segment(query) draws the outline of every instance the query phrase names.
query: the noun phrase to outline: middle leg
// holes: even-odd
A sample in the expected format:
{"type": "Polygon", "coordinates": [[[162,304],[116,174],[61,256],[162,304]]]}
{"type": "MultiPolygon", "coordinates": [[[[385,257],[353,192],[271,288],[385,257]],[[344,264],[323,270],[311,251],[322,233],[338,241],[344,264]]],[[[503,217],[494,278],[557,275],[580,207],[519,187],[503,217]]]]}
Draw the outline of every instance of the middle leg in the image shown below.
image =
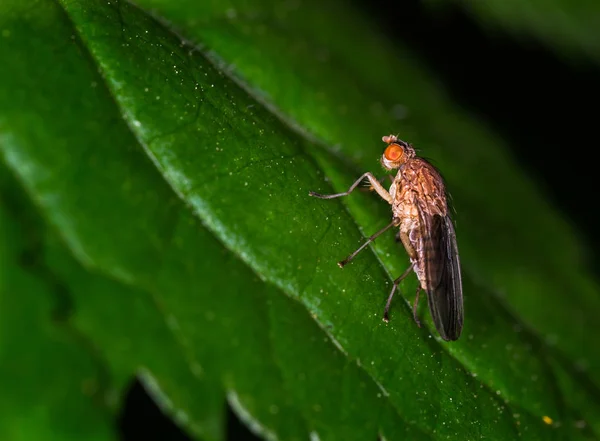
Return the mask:
{"type": "Polygon", "coordinates": [[[390,306],[394,295],[400,282],[405,278],[406,278],[415,265],[412,263],[403,274],[395,280],[392,289],[388,298],[386,304],[384,311],[383,321],[389,322],[389,314],[388,316],[390,306]]]}
{"type": "Polygon", "coordinates": [[[397,221],[395,218],[392,222],[382,229],[371,236],[356,250],[346,258],[338,263],[338,267],[342,268],[347,264],[361,251],[370,243],[374,241],[375,239],[386,231],[393,226],[397,225],[397,221]]]}

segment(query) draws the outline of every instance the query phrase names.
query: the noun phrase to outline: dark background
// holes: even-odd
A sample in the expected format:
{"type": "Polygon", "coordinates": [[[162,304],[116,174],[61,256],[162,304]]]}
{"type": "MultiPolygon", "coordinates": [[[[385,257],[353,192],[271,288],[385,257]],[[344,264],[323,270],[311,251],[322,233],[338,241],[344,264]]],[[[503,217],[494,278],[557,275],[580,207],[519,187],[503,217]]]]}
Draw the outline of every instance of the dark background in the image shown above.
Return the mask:
{"type": "MultiPolygon", "coordinates": [[[[391,39],[411,48],[413,52],[446,86],[453,99],[503,137],[522,166],[539,184],[552,204],[561,209],[581,234],[581,239],[588,245],[590,266],[598,274],[600,265],[595,257],[599,255],[600,241],[596,233],[596,180],[599,173],[594,158],[598,125],[596,105],[600,97],[600,69],[585,59],[569,60],[544,47],[532,37],[516,36],[500,29],[484,29],[460,8],[449,3],[442,10],[433,10],[414,0],[390,3],[379,0],[353,0],[363,11],[374,19],[391,39]]],[[[139,383],[133,382],[118,425],[124,441],[153,440],[167,441],[189,440],[168,418],[163,416],[139,383]]],[[[228,439],[239,441],[258,440],[228,411],[228,439]]]]}

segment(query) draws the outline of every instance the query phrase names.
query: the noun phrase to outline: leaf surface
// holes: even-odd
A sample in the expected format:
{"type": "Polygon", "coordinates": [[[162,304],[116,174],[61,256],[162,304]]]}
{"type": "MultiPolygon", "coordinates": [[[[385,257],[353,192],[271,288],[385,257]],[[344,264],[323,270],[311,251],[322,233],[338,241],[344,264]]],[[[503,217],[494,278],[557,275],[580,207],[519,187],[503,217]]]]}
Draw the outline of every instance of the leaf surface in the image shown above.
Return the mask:
{"type": "MultiPolygon", "coordinates": [[[[0,438],[18,441],[35,439],[56,440],[82,440],[104,441],[116,439],[111,424],[110,392],[106,379],[106,367],[88,342],[64,321],[66,305],[61,295],[61,287],[34,261],[40,237],[36,234],[26,234],[29,218],[14,219],[13,214],[19,203],[12,195],[0,190],[0,387],[2,394],[0,401],[0,438]]],[[[5,176],[0,175],[0,189],[4,191],[5,176]]],[[[6,171],[0,166],[0,172],[6,171]]]]}
{"type": "MultiPolygon", "coordinates": [[[[0,96],[0,143],[5,161],[78,262],[70,261],[61,244],[49,243],[49,266],[67,283],[78,306],[73,322],[105,351],[118,344],[121,348],[110,361],[113,369],[132,373],[141,366],[148,384],[155,380],[182,426],[205,436],[220,439],[218,410],[224,396],[247,424],[266,438],[305,439],[312,431],[327,440],[381,434],[387,439],[424,439],[493,437],[535,439],[586,438],[576,424],[582,418],[594,425],[597,383],[598,355],[589,352],[591,337],[583,330],[596,326],[589,312],[598,310],[595,282],[570,263],[556,274],[559,284],[544,277],[576,252],[575,244],[565,226],[503,152],[501,144],[459,112],[422,78],[418,66],[404,66],[402,79],[386,71],[371,69],[394,49],[386,45],[351,45],[357,36],[348,35],[347,47],[316,19],[314,4],[290,16],[290,25],[283,34],[279,15],[240,27],[210,21],[220,11],[202,15],[205,26],[179,23],[205,33],[189,34],[215,51],[207,56],[184,42],[169,28],[129,3],[61,2],[39,2],[47,13],[22,18],[17,6],[8,27],[14,39],[20,30],[33,47],[7,46],[1,54],[20,75],[7,77],[0,96]],[[416,328],[408,305],[397,297],[389,326],[380,319],[392,278],[408,263],[390,234],[342,271],[334,264],[389,220],[389,209],[370,195],[353,195],[344,202],[308,199],[308,190],[331,192],[344,189],[365,169],[376,167],[381,145],[373,141],[394,129],[393,104],[401,95],[412,101],[411,117],[401,124],[444,171],[459,211],[457,228],[465,279],[466,322],[464,338],[450,346],[428,335],[433,328],[424,307],[425,329],[416,328]],[[35,69],[21,53],[36,49],[51,64],[65,66],[48,74],[35,69]],[[545,295],[545,308],[538,308],[541,294],[572,282],[583,288],[568,299],[545,295]],[[504,208],[511,200],[502,192],[520,190],[516,204],[533,213],[523,221],[504,208]],[[214,67],[216,56],[235,64],[247,83],[214,67]],[[568,256],[542,252],[555,249],[541,240],[550,231],[568,256]],[[314,64],[315,47],[326,47],[330,58],[314,64]],[[265,89],[278,109],[264,104],[254,87],[265,89]],[[449,126],[455,151],[441,149],[449,126]],[[572,362],[585,359],[589,372],[576,373],[572,362]],[[354,61],[348,48],[365,53],[367,63],[354,61]],[[319,26],[315,42],[307,39],[308,24],[319,26]],[[554,359],[566,359],[559,383],[554,359]],[[556,333],[551,348],[538,336],[547,336],[550,329],[556,333]],[[575,316],[584,321],[583,327],[565,326],[575,316]],[[521,254],[512,254],[517,241],[526,246],[521,254]],[[544,415],[561,424],[545,425],[544,415]],[[579,390],[582,384],[594,385],[587,393],[579,390]],[[148,341],[134,351],[134,342],[148,341]]],[[[360,18],[349,13],[344,23],[368,30],[360,18]]],[[[416,285],[412,279],[401,286],[408,299],[416,285]]],[[[201,13],[185,3],[190,21],[201,13]]]]}

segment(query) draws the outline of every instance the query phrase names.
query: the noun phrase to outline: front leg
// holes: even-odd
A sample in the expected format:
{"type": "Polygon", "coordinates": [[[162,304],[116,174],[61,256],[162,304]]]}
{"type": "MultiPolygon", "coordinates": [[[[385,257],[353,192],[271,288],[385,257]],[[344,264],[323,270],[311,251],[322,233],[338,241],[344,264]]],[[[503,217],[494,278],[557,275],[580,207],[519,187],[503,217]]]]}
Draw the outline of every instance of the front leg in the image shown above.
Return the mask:
{"type": "Polygon", "coordinates": [[[360,183],[363,179],[367,178],[369,181],[373,189],[378,193],[381,198],[385,200],[390,204],[392,204],[392,198],[388,191],[387,191],[372,173],[368,172],[361,176],[358,180],[357,179],[347,191],[342,193],[328,195],[324,195],[314,192],[310,191],[308,195],[323,199],[330,199],[349,195],[360,183]]]}

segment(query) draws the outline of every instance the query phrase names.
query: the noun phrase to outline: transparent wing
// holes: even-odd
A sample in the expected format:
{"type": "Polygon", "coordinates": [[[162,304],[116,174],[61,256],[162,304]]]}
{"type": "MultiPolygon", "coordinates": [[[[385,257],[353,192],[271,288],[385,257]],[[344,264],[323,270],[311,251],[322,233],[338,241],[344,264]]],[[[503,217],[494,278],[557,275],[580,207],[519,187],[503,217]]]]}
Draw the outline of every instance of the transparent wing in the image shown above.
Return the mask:
{"type": "Polygon", "coordinates": [[[459,258],[454,227],[450,216],[430,215],[424,207],[419,207],[421,245],[418,250],[419,264],[423,267],[426,279],[428,301],[431,314],[435,325],[439,333],[444,340],[457,340],[461,333],[463,325],[463,304],[462,285],[459,258]]]}

